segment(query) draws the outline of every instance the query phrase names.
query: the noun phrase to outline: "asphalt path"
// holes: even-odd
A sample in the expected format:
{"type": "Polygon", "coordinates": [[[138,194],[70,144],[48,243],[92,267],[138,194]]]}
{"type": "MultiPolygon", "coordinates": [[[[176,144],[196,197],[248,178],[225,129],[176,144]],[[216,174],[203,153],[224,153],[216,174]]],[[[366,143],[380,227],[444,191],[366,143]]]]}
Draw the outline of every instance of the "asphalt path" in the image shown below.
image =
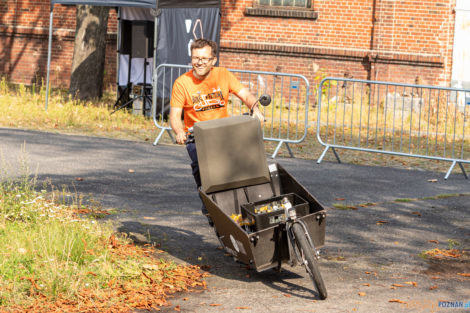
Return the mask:
{"type": "Polygon", "coordinates": [[[200,212],[200,205],[185,149],[181,146],[161,145],[155,147],[148,143],[2,128],[0,132],[0,149],[3,171],[12,176],[19,176],[26,163],[38,180],[83,196],[108,208],[116,208],[118,213],[111,216],[117,230],[128,233],[137,241],[150,240],[159,244],[166,253],[161,255],[181,262],[202,265],[212,274],[207,279],[208,289],[202,292],[176,296],[167,310],[173,312],[176,305],[184,312],[457,312],[466,310],[438,307],[438,300],[448,300],[466,303],[470,301],[470,279],[457,273],[470,273],[470,265],[466,256],[453,260],[431,261],[418,256],[421,252],[435,248],[446,249],[454,242],[467,249],[470,245],[470,182],[457,172],[444,181],[444,173],[323,162],[320,166],[313,161],[287,158],[277,160],[319,200],[327,210],[327,226],[325,247],[319,265],[330,296],[323,302],[312,289],[312,284],[302,267],[287,267],[280,273],[269,270],[259,273],[235,261],[221,250],[212,230],[200,212]],[[350,207],[343,210],[333,208],[338,202],[350,207]]]}

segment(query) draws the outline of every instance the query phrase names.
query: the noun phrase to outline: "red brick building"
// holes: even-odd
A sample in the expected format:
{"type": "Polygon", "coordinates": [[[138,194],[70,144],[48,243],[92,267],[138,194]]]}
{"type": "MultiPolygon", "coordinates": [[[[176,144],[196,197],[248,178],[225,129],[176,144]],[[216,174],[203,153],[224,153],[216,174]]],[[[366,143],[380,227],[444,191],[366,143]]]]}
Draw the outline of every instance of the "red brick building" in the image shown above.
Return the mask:
{"type": "MultiPolygon", "coordinates": [[[[221,50],[220,64],[226,67],[240,69],[287,72],[305,75],[312,83],[325,75],[366,79],[450,86],[452,77],[453,56],[456,0],[345,0],[341,1],[321,0],[222,0],[221,50]]],[[[47,60],[47,46],[50,0],[0,0],[0,74],[15,82],[32,83],[45,79],[47,60]]],[[[70,74],[75,26],[75,6],[55,5],[54,10],[54,27],[51,81],[53,85],[67,87],[70,74]]],[[[108,47],[106,63],[106,84],[114,84],[116,80],[116,10],[111,8],[108,31],[108,47]]]]}

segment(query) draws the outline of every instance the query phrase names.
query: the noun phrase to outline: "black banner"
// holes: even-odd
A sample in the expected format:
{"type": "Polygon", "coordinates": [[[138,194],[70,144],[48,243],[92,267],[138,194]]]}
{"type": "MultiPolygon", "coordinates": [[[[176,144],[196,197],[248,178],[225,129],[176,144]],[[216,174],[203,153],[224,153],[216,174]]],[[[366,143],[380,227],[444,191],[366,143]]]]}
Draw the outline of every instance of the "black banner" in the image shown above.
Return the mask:
{"type": "MultiPolygon", "coordinates": [[[[171,64],[190,65],[190,46],[193,41],[198,38],[203,38],[212,40],[219,44],[220,40],[220,8],[172,8],[170,9],[161,9],[158,22],[157,63],[157,67],[161,64],[171,64]]],[[[170,92],[170,88],[177,77],[171,74],[168,68],[167,73],[158,73],[158,84],[157,97],[161,97],[163,91],[166,99],[170,92]],[[163,83],[163,77],[165,77],[165,81],[163,83]],[[165,86],[164,90],[161,85],[165,86]]]]}

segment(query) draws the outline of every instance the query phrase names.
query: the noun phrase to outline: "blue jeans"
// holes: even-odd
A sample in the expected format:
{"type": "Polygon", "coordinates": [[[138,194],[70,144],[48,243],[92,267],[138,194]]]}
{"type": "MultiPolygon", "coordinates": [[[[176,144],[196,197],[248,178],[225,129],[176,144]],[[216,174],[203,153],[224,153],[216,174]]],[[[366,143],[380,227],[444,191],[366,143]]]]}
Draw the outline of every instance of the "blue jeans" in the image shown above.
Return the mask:
{"type": "Polygon", "coordinates": [[[188,143],[186,146],[187,151],[191,159],[191,163],[192,173],[196,183],[198,189],[201,185],[201,182],[199,170],[197,153],[195,144],[193,141],[192,143],[188,143]]]}
{"type": "MultiPolygon", "coordinates": [[[[198,189],[201,185],[201,181],[199,169],[197,153],[195,144],[193,141],[192,143],[188,143],[186,146],[187,151],[191,159],[191,163],[192,173],[198,189]]],[[[203,202],[202,204],[201,211],[209,220],[209,224],[213,223],[212,222],[208,215],[208,212],[203,202]]]]}

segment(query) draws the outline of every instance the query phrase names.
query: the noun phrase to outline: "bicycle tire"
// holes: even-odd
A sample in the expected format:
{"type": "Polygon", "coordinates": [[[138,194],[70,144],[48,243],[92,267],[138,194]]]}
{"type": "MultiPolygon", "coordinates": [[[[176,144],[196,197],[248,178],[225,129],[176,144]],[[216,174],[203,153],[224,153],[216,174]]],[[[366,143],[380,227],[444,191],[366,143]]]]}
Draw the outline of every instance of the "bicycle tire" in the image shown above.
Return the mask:
{"type": "Polygon", "coordinates": [[[319,298],[323,300],[327,298],[327,292],[326,287],[319,270],[319,267],[314,255],[313,250],[307,239],[304,229],[299,223],[294,223],[292,226],[292,230],[295,237],[295,241],[305,262],[304,263],[306,270],[313,282],[319,294],[319,298]]]}

